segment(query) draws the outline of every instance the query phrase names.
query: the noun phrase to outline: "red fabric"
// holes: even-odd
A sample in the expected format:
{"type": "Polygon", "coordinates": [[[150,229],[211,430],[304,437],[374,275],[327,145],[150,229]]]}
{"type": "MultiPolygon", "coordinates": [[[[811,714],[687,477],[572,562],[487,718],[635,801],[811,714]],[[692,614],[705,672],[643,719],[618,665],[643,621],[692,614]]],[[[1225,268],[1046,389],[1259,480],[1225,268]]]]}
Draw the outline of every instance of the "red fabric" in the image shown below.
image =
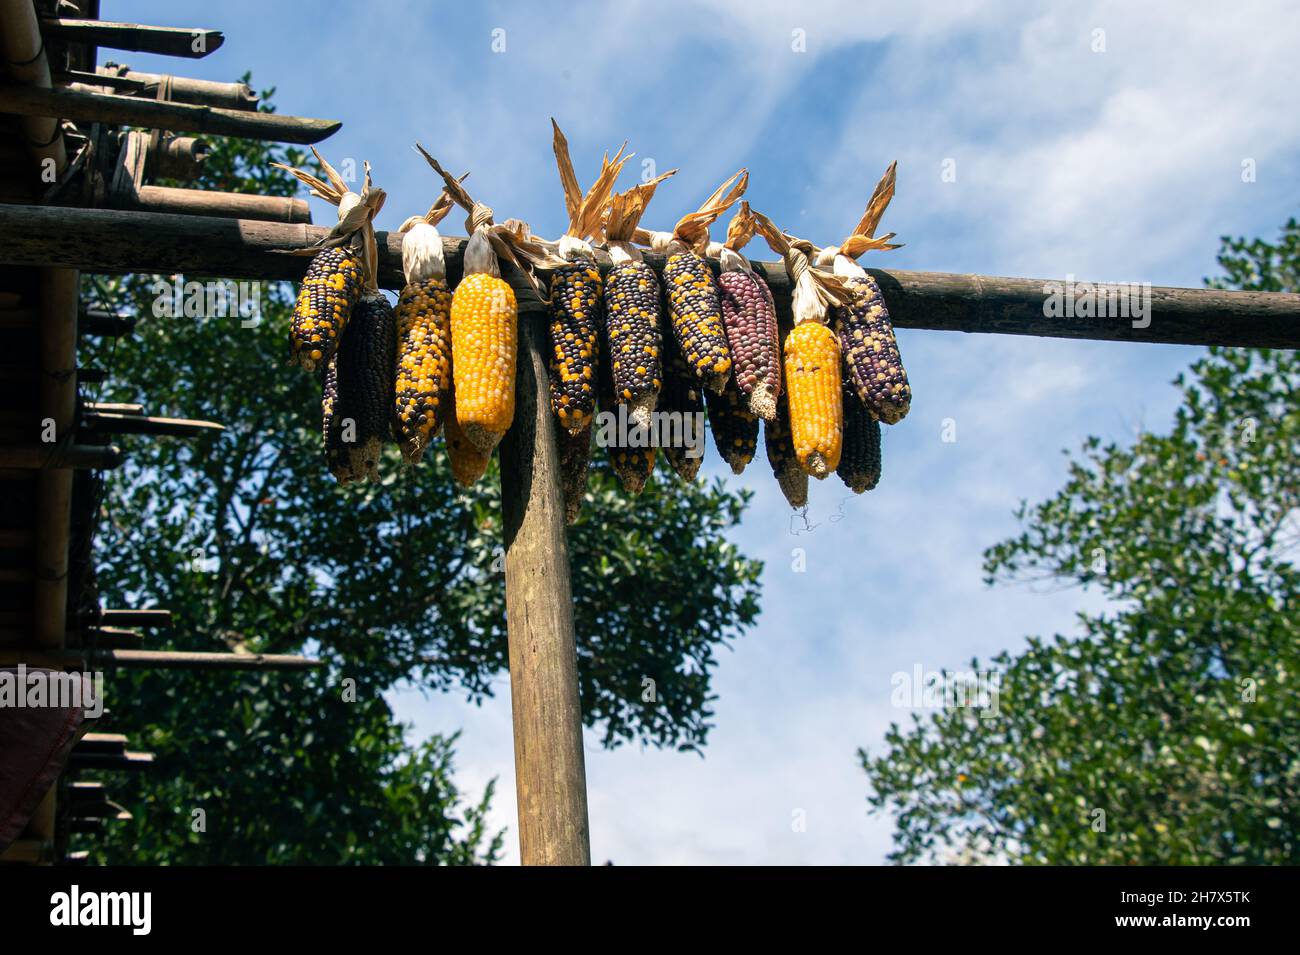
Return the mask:
{"type": "MultiPolygon", "coordinates": [[[[43,797],[64,767],[85,717],[84,707],[4,707],[0,708],[0,852],[4,851],[21,833],[43,797]]],[[[18,671],[14,668],[4,668],[0,674],[13,674],[1,678],[17,681],[18,671]]],[[[26,674],[51,674],[57,671],[28,667],[26,674]]],[[[83,703],[91,697],[82,692],[83,703]]]]}

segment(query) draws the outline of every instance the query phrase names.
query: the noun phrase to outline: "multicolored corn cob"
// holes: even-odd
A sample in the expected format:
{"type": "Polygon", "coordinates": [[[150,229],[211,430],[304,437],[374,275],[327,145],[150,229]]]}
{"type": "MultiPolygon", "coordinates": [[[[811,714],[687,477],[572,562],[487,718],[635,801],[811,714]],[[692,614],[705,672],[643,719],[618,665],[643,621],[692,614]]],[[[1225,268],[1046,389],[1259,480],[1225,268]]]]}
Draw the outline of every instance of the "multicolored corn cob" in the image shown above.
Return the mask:
{"type": "Polygon", "coordinates": [[[441,428],[444,409],[451,386],[451,316],[452,294],[443,278],[430,278],[407,284],[400,294],[396,311],[398,334],[395,410],[396,414],[396,433],[403,458],[412,464],[418,462],[428,444],[441,428]]]}
{"type": "Polygon", "coordinates": [[[556,423],[556,436],[559,461],[559,473],[566,524],[573,524],[579,516],[584,495],[586,490],[592,443],[592,423],[574,433],[556,423]]]}
{"type": "Polygon", "coordinates": [[[297,297],[291,320],[291,362],[311,372],[328,360],[338,346],[339,340],[362,293],[365,283],[365,270],[361,257],[347,249],[339,247],[322,250],[311,260],[297,297]]]}
{"type": "Polygon", "coordinates": [[[549,364],[549,377],[552,408],[562,427],[572,432],[580,431],[590,424],[596,406],[596,373],[598,354],[598,336],[602,321],[602,283],[600,274],[594,263],[580,262],[556,269],[551,275],[550,328],[552,351],[549,364]]]}
{"type": "Polygon", "coordinates": [[[838,466],[842,445],[843,418],[840,354],[836,336],[830,329],[815,320],[799,323],[787,336],[784,347],[784,371],[793,443],[800,466],[811,476],[822,480],[838,466]]]}
{"type": "MultiPolygon", "coordinates": [[[[674,337],[665,335],[664,340],[664,380],[659,402],[659,410],[673,414],[674,418],[668,420],[678,422],[683,436],[687,427],[694,428],[704,410],[702,391],[697,380],[681,355],[674,337]]],[[[671,467],[686,481],[695,480],[704,456],[688,457],[686,445],[667,438],[663,443],[662,450],[671,467]]],[[[671,425],[674,437],[678,434],[677,425],[671,425]]]]}
{"type": "Polygon", "coordinates": [[[602,353],[599,366],[600,406],[602,412],[613,415],[617,423],[613,442],[607,445],[611,464],[625,491],[631,494],[639,494],[653,472],[656,454],[648,431],[631,417],[631,413],[620,395],[614,392],[612,365],[613,353],[602,340],[602,353]],[[632,446],[632,440],[644,441],[646,446],[632,446]],[[627,438],[627,443],[618,443],[624,434],[627,438]],[[620,404],[625,408],[620,415],[620,404]]]}
{"type": "Polygon", "coordinates": [[[790,426],[787,395],[783,393],[778,397],[776,418],[764,422],[764,440],[767,458],[784,496],[793,509],[807,506],[808,474],[801,468],[795,452],[790,426]]]}
{"type": "Polygon", "coordinates": [[[853,385],[868,410],[886,424],[895,424],[905,417],[910,407],[911,391],[898,349],[894,331],[881,289],[874,278],[848,278],[846,283],[855,295],[852,304],[834,310],[839,339],[853,385]]]}
{"type": "Polygon", "coordinates": [[[607,274],[604,297],[606,338],[605,343],[612,365],[612,385],[617,401],[629,405],[629,416],[640,425],[648,426],[662,386],[661,290],[658,276],[652,268],[640,260],[616,264],[607,274]]]}
{"type": "Polygon", "coordinates": [[[732,367],[732,359],[728,346],[718,288],[709,264],[699,255],[690,250],[670,254],[662,272],[667,293],[672,329],[681,353],[689,370],[710,391],[721,393],[732,367]]]}
{"type": "Polygon", "coordinates": [[[475,272],[465,276],[455,291],[451,307],[452,367],[458,422],[467,439],[481,451],[490,452],[510,426],[514,416],[517,342],[517,304],[513,290],[504,280],[487,272],[475,272]]]}
{"type": "Polygon", "coordinates": [[[836,472],[847,487],[857,494],[874,489],[877,485],[881,476],[881,432],[880,423],[862,403],[851,383],[845,380],[843,387],[844,433],[841,457],[836,472]]]}
{"type": "Polygon", "coordinates": [[[392,308],[382,293],[367,294],[359,301],[345,330],[337,352],[336,365],[337,396],[332,405],[326,444],[331,456],[331,469],[341,483],[378,479],[378,463],[383,444],[390,436],[394,395],[394,378],[396,326],[392,308]]]}
{"type": "Polygon", "coordinates": [[[752,412],[734,380],[729,380],[721,395],[706,393],[707,413],[715,444],[719,452],[735,474],[741,474],[756,452],[759,429],[759,417],[752,412]]]}
{"type": "Polygon", "coordinates": [[[723,316],[733,364],[733,378],[753,414],[771,421],[776,415],[776,400],[781,390],[781,359],[778,341],[777,322],[772,294],[763,278],[744,268],[723,270],[718,278],[723,316]]]}

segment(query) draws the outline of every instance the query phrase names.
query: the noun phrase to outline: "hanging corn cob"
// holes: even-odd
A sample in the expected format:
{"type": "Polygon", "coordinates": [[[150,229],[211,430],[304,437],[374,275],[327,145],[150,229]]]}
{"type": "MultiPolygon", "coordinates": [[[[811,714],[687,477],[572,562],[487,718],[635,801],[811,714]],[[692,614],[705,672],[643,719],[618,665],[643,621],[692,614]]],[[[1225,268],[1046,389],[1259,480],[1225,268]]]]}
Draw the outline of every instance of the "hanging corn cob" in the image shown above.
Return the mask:
{"type": "Polygon", "coordinates": [[[662,289],[657,273],[643,261],[641,251],[632,243],[639,222],[659,183],[676,174],[674,169],[612,197],[604,223],[605,242],[613,264],[605,278],[605,334],[601,344],[611,357],[612,389],[616,403],[627,404],[629,418],[640,427],[649,427],[662,385],[662,289]]]}
{"type": "Polygon", "coordinates": [[[570,432],[556,421],[556,433],[560,481],[566,524],[573,524],[578,518],[586,488],[592,441],[592,423],[576,432],[570,432]]]}
{"type": "Polygon", "coordinates": [[[889,241],[893,232],[877,239],[873,235],[895,191],[896,163],[892,163],[877,185],[862,217],[851,235],[839,246],[821,250],[817,258],[818,265],[830,265],[854,294],[851,302],[834,310],[833,314],[850,379],[863,403],[880,420],[887,424],[895,424],[906,416],[910,407],[911,391],[883,294],[877,282],[855,260],[868,249],[888,250],[902,247],[889,241]]]}
{"type": "Polygon", "coordinates": [[[807,506],[808,475],[801,467],[795,453],[791,432],[787,394],[783,392],[777,399],[777,413],[775,418],[764,422],[764,443],[769,464],[784,496],[793,509],[807,506]]]}
{"type": "Polygon", "coordinates": [[[341,176],[313,147],[312,151],[329,181],[323,180],[303,170],[276,162],[271,164],[289,172],[308,186],[311,194],[337,206],[338,221],[332,230],[310,249],[293,253],[314,255],[298,293],[291,319],[290,344],[290,362],[311,371],[324,366],[336,349],[353,310],[364,291],[366,278],[360,229],[370,223],[384,203],[384,190],[373,189],[368,181],[362,195],[350,191],[341,176]]]}
{"type": "Polygon", "coordinates": [[[444,421],[444,438],[451,470],[454,479],[462,486],[469,487],[476,483],[485,473],[491,457],[491,452],[484,452],[473,445],[461,429],[456,418],[454,396],[449,395],[444,421]]]}
{"type": "Polygon", "coordinates": [[[474,230],[464,254],[464,277],[456,289],[451,308],[452,365],[458,421],[469,441],[478,449],[489,453],[513,422],[517,341],[517,304],[513,290],[500,276],[497,259],[485,230],[481,227],[474,230]]]}
{"type": "Polygon", "coordinates": [[[679,426],[681,442],[671,437],[662,444],[663,455],[680,477],[688,482],[694,480],[702,463],[703,455],[690,456],[686,430],[691,429],[691,436],[702,452],[702,435],[695,433],[704,411],[702,388],[681,354],[674,335],[665,335],[663,341],[663,385],[658,404],[660,410],[669,414],[670,427],[679,426]]]}
{"type": "Polygon", "coordinates": [[[776,415],[776,400],[781,390],[781,363],[774,301],[766,281],[753,270],[740,251],[753,236],[755,227],[752,212],[747,202],[742,201],[728,228],[727,240],[719,249],[720,271],[718,281],[723,318],[733,364],[733,379],[752,413],[771,421],[776,415]]]}
{"type": "Polygon", "coordinates": [[[721,185],[697,211],[681,217],[672,233],[649,233],[651,247],[668,255],[663,271],[663,282],[667,291],[672,329],[681,353],[695,377],[709,390],[721,393],[732,367],[717,284],[710,266],[703,255],[708,247],[708,226],[739,199],[748,185],[748,173],[742,169],[721,185]]]}
{"type": "Polygon", "coordinates": [[[386,297],[376,290],[370,290],[359,301],[345,330],[335,357],[337,389],[330,426],[333,433],[327,440],[327,448],[335,449],[331,466],[340,483],[378,479],[378,463],[383,444],[389,438],[393,403],[393,375],[396,327],[393,311],[386,297]]]}
{"type": "Polygon", "coordinates": [[[838,278],[812,268],[809,257],[814,251],[811,243],[784,235],[764,216],[754,212],[756,225],[774,251],[782,255],[794,288],[792,304],[794,327],[786,337],[783,348],[784,389],[787,394],[793,444],[800,466],[811,476],[822,480],[837,467],[841,453],[843,421],[840,354],[836,335],[824,324],[828,306],[848,302],[849,294],[838,278]]]}
{"type": "Polygon", "coordinates": [[[430,441],[440,431],[451,388],[451,342],[450,319],[452,294],[447,282],[443,243],[437,226],[453,206],[450,196],[444,189],[426,215],[409,219],[401,226],[403,265],[406,283],[399,297],[396,312],[398,334],[395,409],[395,432],[403,458],[409,463],[418,463],[430,441]]]}
{"type": "Polygon", "coordinates": [[[734,380],[729,380],[721,394],[705,393],[708,420],[717,449],[735,474],[741,474],[746,466],[752,459],[756,450],[759,430],[759,417],[752,412],[734,380]]]}
{"type": "Polygon", "coordinates": [[[881,474],[881,434],[880,423],[862,403],[851,383],[845,379],[843,385],[844,435],[841,457],[836,472],[841,479],[856,495],[877,487],[881,474]]]}
{"type": "Polygon", "coordinates": [[[653,472],[656,454],[647,428],[631,420],[631,413],[626,404],[615,394],[612,367],[613,352],[602,334],[599,376],[600,411],[614,417],[607,428],[603,414],[600,434],[609,436],[603,442],[608,451],[613,469],[626,492],[638,495],[653,472]],[[627,435],[627,444],[620,441],[621,435],[627,435]]]}
{"type": "Polygon", "coordinates": [[[553,119],[553,145],[569,218],[568,229],[558,242],[558,252],[566,264],[551,272],[549,305],[551,353],[549,363],[549,379],[552,408],[563,428],[577,434],[590,424],[596,405],[596,380],[600,329],[603,321],[603,284],[589,240],[600,229],[602,216],[618,174],[627,160],[621,147],[611,162],[606,155],[600,174],[584,197],[577,181],[566,140],[553,119]]]}
{"type": "Polygon", "coordinates": [[[529,236],[526,224],[512,220],[497,226],[491,208],[472,199],[461,184],[417,143],[416,148],[440,177],[450,198],[467,211],[466,230],[471,235],[464,252],[464,275],[453,294],[450,317],[452,358],[451,369],[456,419],[467,441],[481,452],[490,453],[514,420],[518,314],[516,297],[511,286],[501,278],[498,258],[505,258],[541,294],[533,269],[538,265],[553,267],[565,264],[529,236]]]}

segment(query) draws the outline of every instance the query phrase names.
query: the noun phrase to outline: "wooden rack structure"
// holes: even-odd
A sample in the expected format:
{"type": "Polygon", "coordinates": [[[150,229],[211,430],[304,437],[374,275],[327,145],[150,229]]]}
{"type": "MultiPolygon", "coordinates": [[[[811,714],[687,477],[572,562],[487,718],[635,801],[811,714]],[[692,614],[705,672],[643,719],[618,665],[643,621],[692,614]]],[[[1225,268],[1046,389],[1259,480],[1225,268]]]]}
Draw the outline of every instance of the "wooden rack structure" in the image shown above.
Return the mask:
{"type": "MultiPolygon", "coordinates": [[[[135,319],[86,309],[78,297],[81,270],[14,258],[0,259],[0,668],[22,664],[62,670],[113,668],[180,668],[210,670],[296,670],[319,665],[300,656],[165,651],[146,648],[145,630],[172,625],[167,610],[101,608],[90,556],[103,470],[118,466],[123,454],[111,441],[119,435],[185,439],[220,433],[220,423],[147,415],[140,405],[98,404],[82,393],[79,386],[105,380],[101,370],[77,367],[77,342],[84,336],[131,336],[135,319]]],[[[191,134],[235,135],[296,143],[315,142],[340,128],[337,122],[258,112],[258,98],[242,83],[217,83],[96,65],[98,46],[190,57],[210,54],[224,42],[220,32],[111,23],[98,19],[98,0],[0,0],[0,202],[10,209],[139,210],[186,219],[192,215],[293,224],[310,222],[306,200],[158,186],[153,179],[193,180],[201,170],[208,146],[191,134]]],[[[128,750],[125,736],[87,732],[73,748],[64,772],[0,863],[83,863],[87,854],[67,852],[68,836],[130,815],[109,799],[102,784],[77,781],[81,770],[147,770],[153,756],[128,750]]],[[[87,237],[69,233],[74,246],[87,237]]],[[[92,262],[84,271],[104,271],[92,262]]]]}
{"type": "MultiPolygon", "coordinates": [[[[307,224],[306,205],[298,200],[174,189],[160,191],[146,181],[160,169],[191,169],[203,152],[201,142],[115,130],[121,122],[181,133],[204,132],[313,143],[339,128],[337,123],[253,113],[256,101],[247,87],[95,67],[95,43],[174,53],[175,36],[159,28],[97,23],[96,0],[82,0],[80,21],[39,21],[52,67],[12,69],[14,83],[0,89],[0,112],[19,117],[18,126],[0,133],[0,333],[17,330],[42,370],[38,396],[24,378],[15,399],[25,425],[51,415],[73,440],[56,459],[29,439],[0,444],[0,498],[23,503],[0,513],[0,568],[27,574],[0,580],[0,648],[69,665],[110,655],[119,665],[210,666],[197,655],[143,652],[137,628],[161,623],[161,611],[89,609],[76,601],[90,569],[69,556],[69,539],[92,518],[87,502],[97,472],[118,459],[107,440],[113,434],[193,435],[219,425],[149,417],[137,405],[95,406],[79,399],[75,383],[88,380],[75,361],[78,271],[168,273],[194,271],[236,279],[298,280],[309,263],[285,252],[309,247],[327,230],[307,224]],[[92,161],[44,194],[33,185],[31,162],[74,147],[80,163],[86,142],[97,144],[92,161]],[[79,121],[54,135],[54,117],[79,121]]],[[[587,807],[568,557],[546,383],[544,305],[523,277],[506,268],[522,311],[515,422],[502,444],[502,505],[506,542],[506,591],[521,853],[525,864],[589,863],[587,807]]],[[[1152,289],[1150,321],[1046,315],[1044,280],[874,269],[898,327],[1118,341],[1300,348],[1300,295],[1166,288],[1152,289]]],[[[34,58],[40,41],[31,0],[0,0],[5,58],[11,64],[34,58]]],[[[125,751],[125,739],[85,738],[72,764],[142,768],[148,760],[125,751]]],[[[6,859],[32,861],[60,859],[51,805],[6,859]]],[[[120,815],[99,791],[63,787],[73,822],[96,825],[120,815]]],[[[380,232],[380,286],[395,290],[402,286],[400,236],[380,232]]],[[[129,336],[131,319],[81,312],[82,332],[129,336]]],[[[788,317],[791,288],[781,263],[759,262],[782,314],[788,317]]],[[[448,280],[459,279],[464,239],[447,238],[448,280]]],[[[307,666],[312,661],[247,658],[221,666],[307,666]]],[[[0,390],[14,384],[0,367],[0,390]]],[[[649,253],[647,263],[661,269],[663,258],[649,253]]]]}

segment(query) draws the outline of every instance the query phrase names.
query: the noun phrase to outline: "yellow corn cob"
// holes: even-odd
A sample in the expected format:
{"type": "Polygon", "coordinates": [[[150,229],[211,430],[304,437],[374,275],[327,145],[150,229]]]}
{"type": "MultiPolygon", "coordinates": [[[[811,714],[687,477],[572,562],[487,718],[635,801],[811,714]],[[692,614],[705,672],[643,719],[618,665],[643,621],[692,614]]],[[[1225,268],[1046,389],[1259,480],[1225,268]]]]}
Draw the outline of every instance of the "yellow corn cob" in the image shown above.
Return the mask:
{"type": "Polygon", "coordinates": [[[517,303],[512,289],[504,280],[485,272],[476,272],[466,276],[455,290],[451,310],[452,365],[458,423],[468,441],[481,451],[490,452],[510,426],[514,416],[517,337],[517,303]]]}
{"type": "Polygon", "coordinates": [[[458,423],[454,401],[449,395],[445,419],[444,436],[453,478],[461,485],[467,487],[472,486],[485,474],[492,452],[485,452],[477,448],[470,442],[458,423]]]}
{"type": "Polygon", "coordinates": [[[450,309],[452,296],[445,281],[440,278],[430,278],[423,281],[406,284],[400,295],[396,311],[398,330],[398,355],[396,385],[396,431],[403,457],[410,463],[417,463],[431,439],[440,430],[447,395],[451,385],[450,309]]]}
{"type": "Polygon", "coordinates": [[[843,417],[839,346],[834,332],[818,322],[806,321],[795,327],[785,339],[784,370],[794,448],[799,463],[805,472],[822,480],[838,466],[842,445],[843,417]]]}

